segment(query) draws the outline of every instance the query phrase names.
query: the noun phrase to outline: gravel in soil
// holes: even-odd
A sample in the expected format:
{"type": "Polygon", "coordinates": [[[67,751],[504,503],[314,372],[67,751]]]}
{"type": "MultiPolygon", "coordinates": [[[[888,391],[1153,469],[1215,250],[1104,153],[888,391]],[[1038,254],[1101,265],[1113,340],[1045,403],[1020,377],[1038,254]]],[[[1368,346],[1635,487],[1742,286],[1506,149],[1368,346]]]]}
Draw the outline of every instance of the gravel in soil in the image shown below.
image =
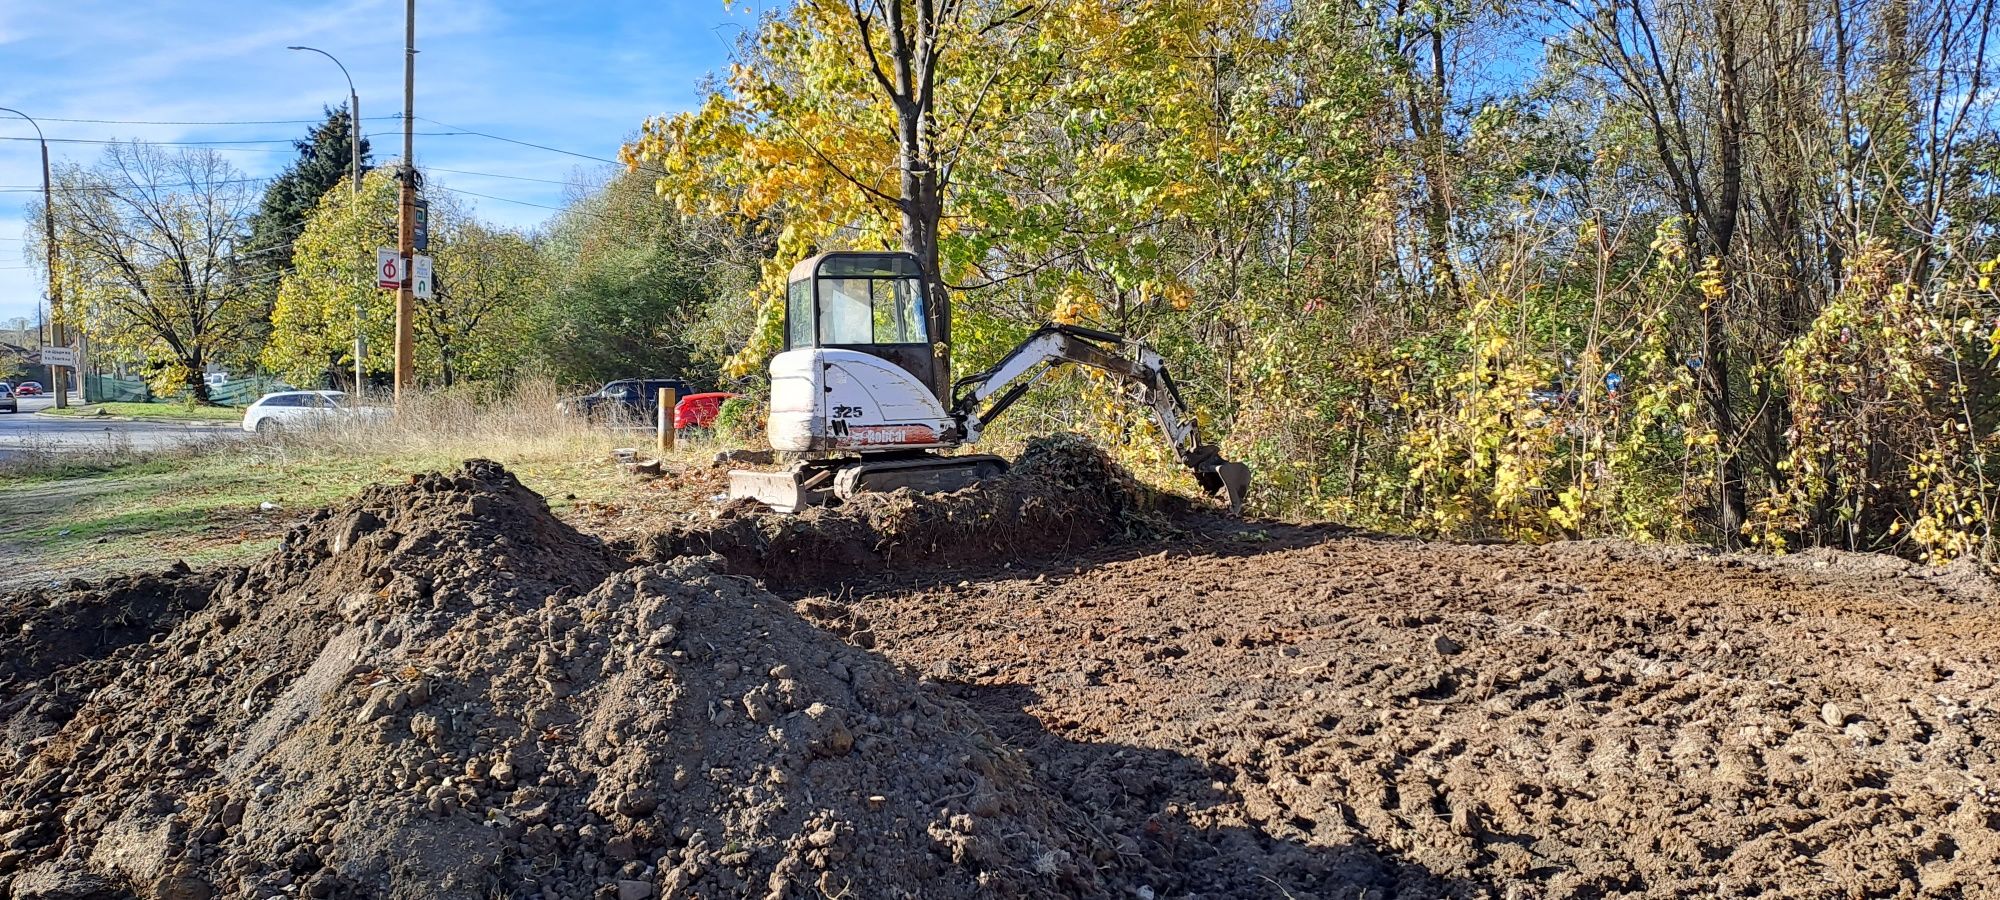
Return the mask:
{"type": "Polygon", "coordinates": [[[216,584],[209,600],[173,628],[82,662],[116,672],[74,708],[54,713],[32,701],[18,715],[59,722],[52,734],[16,748],[0,784],[0,897],[620,897],[843,897],[1108,896],[1119,854],[964,706],[811,624],[748,579],[715,573],[700,559],[637,568],[563,523],[498,465],[474,460],[459,471],[369,490],[351,504],[309,516],[271,557],[216,584]]]}

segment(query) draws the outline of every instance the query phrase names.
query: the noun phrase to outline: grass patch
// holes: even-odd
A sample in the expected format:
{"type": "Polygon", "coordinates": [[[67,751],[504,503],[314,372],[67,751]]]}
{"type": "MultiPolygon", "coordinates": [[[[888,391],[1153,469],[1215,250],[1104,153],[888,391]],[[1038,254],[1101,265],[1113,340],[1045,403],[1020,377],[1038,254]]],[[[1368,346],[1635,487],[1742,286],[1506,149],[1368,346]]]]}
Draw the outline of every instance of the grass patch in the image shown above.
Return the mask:
{"type": "Polygon", "coordinates": [[[183,403],[106,402],[73,406],[67,409],[48,409],[41,412],[47,415],[85,417],[101,415],[111,415],[139,419],[211,422],[241,422],[244,410],[228,407],[192,405],[183,403]]]}
{"type": "MultiPolygon", "coordinates": [[[[368,484],[404,481],[416,473],[453,468],[466,458],[483,457],[501,462],[557,509],[622,502],[641,487],[609,455],[613,447],[646,447],[651,435],[595,429],[555,415],[552,393],[491,400],[431,398],[410,402],[397,418],[383,422],[344,422],[335,427],[243,440],[205,449],[73,459],[53,456],[0,472],[0,555],[11,558],[0,586],[85,574],[162,567],[179,558],[192,564],[246,561],[267,552],[290,525],[307,512],[350,496],[368,484]]],[[[682,451],[685,462],[713,452],[712,448],[682,451]]]]}

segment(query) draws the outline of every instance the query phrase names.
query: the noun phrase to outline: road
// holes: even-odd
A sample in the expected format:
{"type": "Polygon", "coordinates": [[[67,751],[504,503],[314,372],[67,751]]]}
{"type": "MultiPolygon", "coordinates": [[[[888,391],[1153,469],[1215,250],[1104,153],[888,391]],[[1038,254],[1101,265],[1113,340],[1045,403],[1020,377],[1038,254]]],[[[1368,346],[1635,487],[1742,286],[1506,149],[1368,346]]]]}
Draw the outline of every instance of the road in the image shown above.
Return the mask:
{"type": "Polygon", "coordinates": [[[230,423],[202,424],[95,418],[62,418],[34,414],[39,410],[51,407],[54,401],[47,397],[20,398],[20,412],[12,414],[0,412],[0,463],[34,452],[67,453],[118,450],[154,450],[208,441],[241,439],[246,434],[230,423]]]}

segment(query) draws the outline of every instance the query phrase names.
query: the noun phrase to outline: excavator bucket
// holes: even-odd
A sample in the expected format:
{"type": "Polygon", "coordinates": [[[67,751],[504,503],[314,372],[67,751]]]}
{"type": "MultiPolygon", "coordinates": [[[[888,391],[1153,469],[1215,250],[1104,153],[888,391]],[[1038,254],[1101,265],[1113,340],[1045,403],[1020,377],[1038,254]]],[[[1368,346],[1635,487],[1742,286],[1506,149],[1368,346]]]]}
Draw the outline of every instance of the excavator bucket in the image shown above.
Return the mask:
{"type": "Polygon", "coordinates": [[[1251,481],[1251,471],[1246,464],[1231,461],[1223,463],[1216,468],[1216,475],[1221,483],[1223,492],[1229,504],[1232,515],[1240,516],[1251,481]]]}

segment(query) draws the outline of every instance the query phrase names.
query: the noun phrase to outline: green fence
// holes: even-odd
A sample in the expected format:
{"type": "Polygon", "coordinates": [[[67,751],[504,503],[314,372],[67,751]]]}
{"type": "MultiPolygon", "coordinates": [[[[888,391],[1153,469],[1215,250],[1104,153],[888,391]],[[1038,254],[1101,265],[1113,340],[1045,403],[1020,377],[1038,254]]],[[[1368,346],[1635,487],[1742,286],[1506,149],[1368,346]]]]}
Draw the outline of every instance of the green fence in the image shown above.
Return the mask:
{"type": "MultiPolygon", "coordinates": [[[[168,398],[161,398],[154,394],[145,379],[107,375],[88,375],[87,380],[87,395],[92,402],[152,402],[156,400],[182,400],[185,395],[181,391],[168,398]]],[[[265,393],[290,389],[290,386],[274,378],[262,377],[249,377],[209,385],[210,402],[225,406],[242,407],[250,405],[265,393]]]]}
{"type": "Polygon", "coordinates": [[[209,386],[210,401],[222,405],[236,407],[246,407],[254,402],[265,393],[291,389],[289,385],[272,378],[260,377],[254,377],[227,381],[209,386]]]}
{"type": "Polygon", "coordinates": [[[86,395],[91,402],[150,402],[153,398],[152,392],[144,379],[92,374],[86,376],[86,395]]]}

